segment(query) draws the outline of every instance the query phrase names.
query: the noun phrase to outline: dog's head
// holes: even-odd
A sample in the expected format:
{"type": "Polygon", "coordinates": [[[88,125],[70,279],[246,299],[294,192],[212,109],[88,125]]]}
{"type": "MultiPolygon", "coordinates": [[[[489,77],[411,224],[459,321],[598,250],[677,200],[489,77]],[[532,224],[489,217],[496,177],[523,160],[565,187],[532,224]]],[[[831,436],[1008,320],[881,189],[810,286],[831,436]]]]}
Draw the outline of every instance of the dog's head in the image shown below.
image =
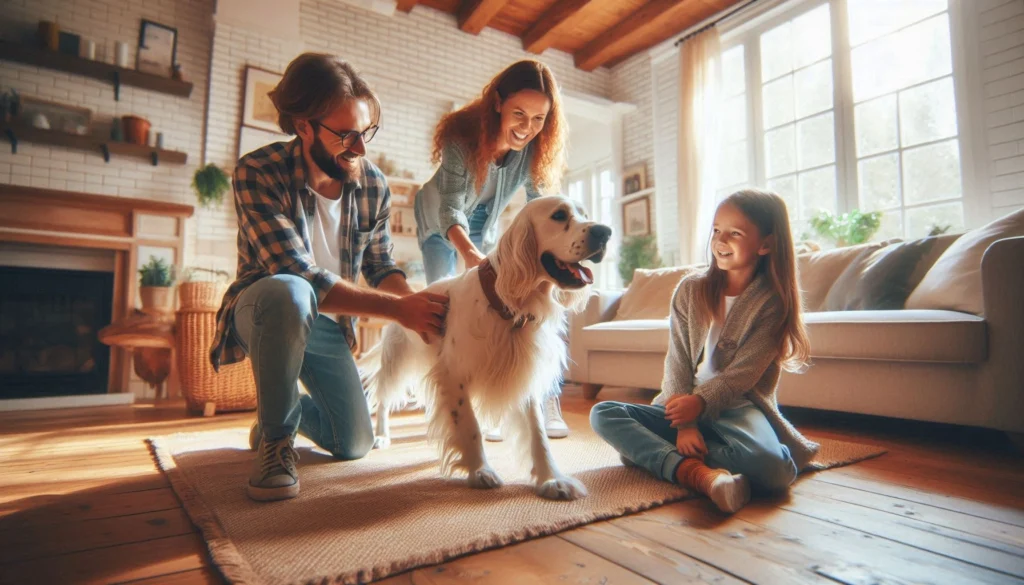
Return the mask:
{"type": "Polygon", "coordinates": [[[498,292],[507,296],[506,301],[526,298],[547,281],[557,287],[560,304],[576,308],[586,300],[586,289],[593,281],[592,271],[580,262],[587,260],[597,263],[603,259],[612,231],[610,227],[589,220],[579,204],[565,197],[551,196],[536,199],[528,203],[515,217],[511,226],[500,239],[496,256],[499,271],[498,292]]]}

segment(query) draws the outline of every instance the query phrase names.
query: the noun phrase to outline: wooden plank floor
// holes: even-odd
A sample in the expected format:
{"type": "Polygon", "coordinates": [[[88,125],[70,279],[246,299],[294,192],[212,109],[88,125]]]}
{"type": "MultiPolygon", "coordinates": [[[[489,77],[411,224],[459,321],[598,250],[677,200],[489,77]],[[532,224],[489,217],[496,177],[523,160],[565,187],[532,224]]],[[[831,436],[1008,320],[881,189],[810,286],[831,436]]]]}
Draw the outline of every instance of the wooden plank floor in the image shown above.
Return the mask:
{"type": "MultiPolygon", "coordinates": [[[[407,572],[382,581],[389,584],[542,583],[845,583],[851,585],[921,583],[1024,583],[1024,461],[1001,435],[977,430],[802,411],[791,417],[813,438],[831,437],[885,445],[891,451],[881,458],[801,478],[788,497],[756,501],[731,518],[718,514],[706,500],[696,499],[407,572]]],[[[184,416],[180,402],[77,410],[0,413],[0,583],[113,583],[198,584],[223,582],[165,478],[157,471],[143,438],[173,432],[249,427],[253,413],[201,418],[184,416]]],[[[570,386],[563,400],[563,410],[586,413],[592,405],[570,386]]],[[[644,401],[651,395],[609,388],[601,399],[644,401]]]]}

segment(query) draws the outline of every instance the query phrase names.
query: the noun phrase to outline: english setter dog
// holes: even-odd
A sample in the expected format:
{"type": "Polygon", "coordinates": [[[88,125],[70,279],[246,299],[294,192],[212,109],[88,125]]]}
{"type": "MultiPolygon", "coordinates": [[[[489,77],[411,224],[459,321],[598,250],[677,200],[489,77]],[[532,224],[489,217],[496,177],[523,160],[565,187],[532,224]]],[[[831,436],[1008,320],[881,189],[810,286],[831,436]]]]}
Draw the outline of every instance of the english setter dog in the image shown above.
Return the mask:
{"type": "Polygon", "coordinates": [[[392,323],[384,327],[381,341],[361,361],[368,395],[377,405],[376,446],[385,447],[390,443],[388,413],[404,405],[410,393],[427,406],[428,440],[439,445],[442,474],[465,471],[471,488],[497,488],[503,483],[485,457],[479,419],[494,426],[499,420],[522,454],[530,453],[537,495],[551,499],[575,499],[587,495],[581,482],[560,472],[551,456],[540,407],[561,377],[568,357],[564,336],[568,310],[579,311],[586,303],[593,274],[581,261],[601,262],[612,231],[609,227],[588,220],[580,206],[568,198],[551,196],[534,199],[523,208],[484,263],[458,276],[432,284],[427,290],[450,296],[444,336],[426,345],[418,335],[392,323]]]}

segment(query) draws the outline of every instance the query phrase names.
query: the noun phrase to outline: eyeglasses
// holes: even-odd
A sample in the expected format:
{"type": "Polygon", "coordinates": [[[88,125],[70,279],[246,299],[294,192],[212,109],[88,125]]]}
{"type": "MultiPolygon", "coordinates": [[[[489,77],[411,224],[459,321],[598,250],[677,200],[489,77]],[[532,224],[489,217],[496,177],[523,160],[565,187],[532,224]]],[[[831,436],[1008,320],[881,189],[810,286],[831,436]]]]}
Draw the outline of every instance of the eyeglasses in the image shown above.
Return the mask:
{"type": "Polygon", "coordinates": [[[343,148],[351,148],[361,136],[363,143],[368,143],[372,140],[379,128],[378,124],[371,126],[362,132],[354,130],[338,132],[317,121],[312,121],[313,125],[326,130],[339,139],[338,142],[343,148]]]}

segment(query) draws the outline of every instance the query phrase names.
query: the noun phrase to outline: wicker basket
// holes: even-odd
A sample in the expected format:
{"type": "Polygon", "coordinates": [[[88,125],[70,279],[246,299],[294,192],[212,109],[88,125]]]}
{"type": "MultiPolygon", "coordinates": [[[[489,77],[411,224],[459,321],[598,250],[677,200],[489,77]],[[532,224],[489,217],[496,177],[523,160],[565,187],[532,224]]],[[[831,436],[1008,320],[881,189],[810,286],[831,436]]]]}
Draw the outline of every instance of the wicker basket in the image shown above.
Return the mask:
{"type": "Polygon", "coordinates": [[[217,311],[221,303],[224,292],[225,286],[216,282],[198,281],[182,282],[178,284],[179,306],[182,310],[208,310],[217,311]]]}
{"type": "Polygon", "coordinates": [[[209,352],[216,333],[216,310],[181,309],[177,312],[176,329],[178,364],[182,390],[189,410],[211,414],[210,409],[216,412],[255,410],[257,396],[254,378],[249,360],[234,364],[221,366],[219,373],[215,372],[210,362],[209,352]]]}

